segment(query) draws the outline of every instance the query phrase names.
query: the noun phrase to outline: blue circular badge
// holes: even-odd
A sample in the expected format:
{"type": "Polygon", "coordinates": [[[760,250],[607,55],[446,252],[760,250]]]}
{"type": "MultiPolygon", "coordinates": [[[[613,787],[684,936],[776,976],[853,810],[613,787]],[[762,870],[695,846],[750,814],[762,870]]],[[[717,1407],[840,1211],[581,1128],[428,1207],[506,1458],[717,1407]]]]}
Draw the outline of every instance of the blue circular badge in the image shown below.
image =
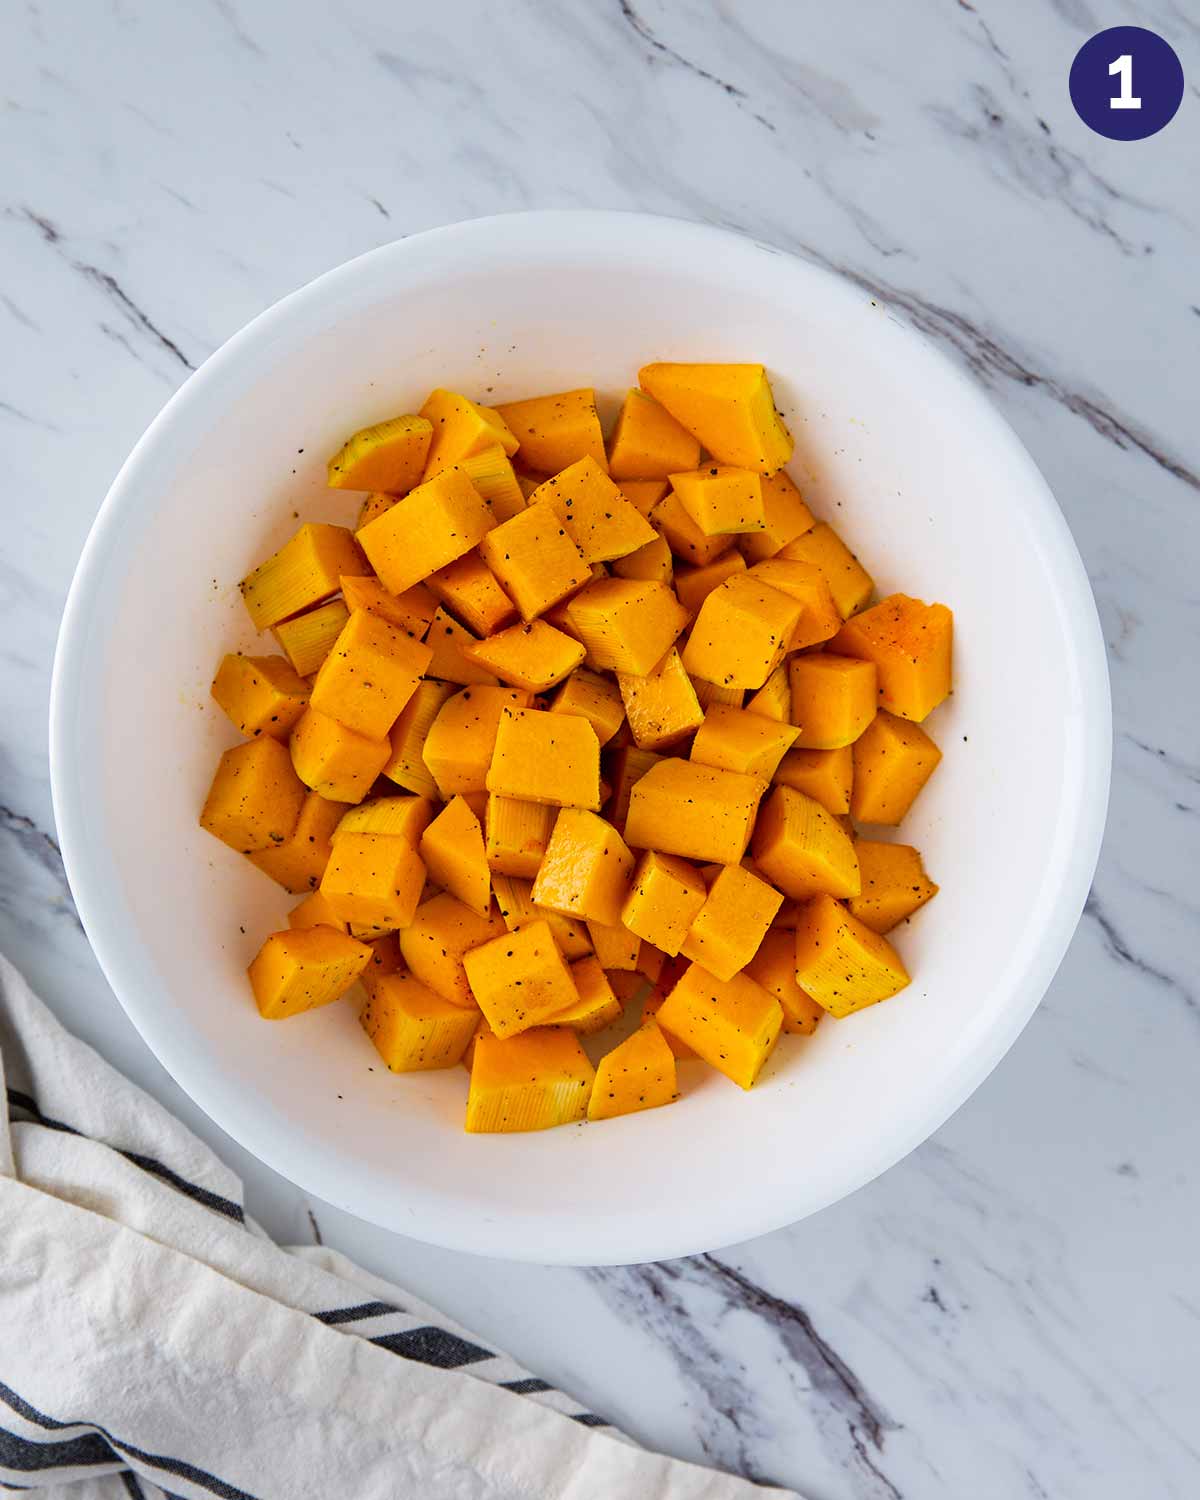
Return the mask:
{"type": "Polygon", "coordinates": [[[1176,114],[1184,93],[1184,73],[1178,57],[1168,42],[1154,32],[1135,26],[1117,26],[1098,33],[1081,46],[1070,69],[1069,88],[1074,109],[1088,127],[1109,139],[1129,141],[1144,139],[1163,129],[1176,114]]]}

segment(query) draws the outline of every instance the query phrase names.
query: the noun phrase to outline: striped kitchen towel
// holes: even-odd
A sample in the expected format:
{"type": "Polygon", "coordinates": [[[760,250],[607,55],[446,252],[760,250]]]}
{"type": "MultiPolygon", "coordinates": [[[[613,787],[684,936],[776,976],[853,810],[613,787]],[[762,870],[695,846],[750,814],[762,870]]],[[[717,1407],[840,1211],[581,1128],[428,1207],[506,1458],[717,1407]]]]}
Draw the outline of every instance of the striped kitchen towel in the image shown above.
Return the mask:
{"type": "Polygon", "coordinates": [[[10,965],[0,958],[0,1078],[8,1103],[0,1113],[0,1489],[80,1500],[181,1497],[185,1500],[330,1500],[591,1500],[734,1500],[785,1494],[638,1449],[564,1395],[409,1295],[325,1248],[279,1248],[246,1216],[238,1178],[175,1118],[60,1026],[10,965]]]}

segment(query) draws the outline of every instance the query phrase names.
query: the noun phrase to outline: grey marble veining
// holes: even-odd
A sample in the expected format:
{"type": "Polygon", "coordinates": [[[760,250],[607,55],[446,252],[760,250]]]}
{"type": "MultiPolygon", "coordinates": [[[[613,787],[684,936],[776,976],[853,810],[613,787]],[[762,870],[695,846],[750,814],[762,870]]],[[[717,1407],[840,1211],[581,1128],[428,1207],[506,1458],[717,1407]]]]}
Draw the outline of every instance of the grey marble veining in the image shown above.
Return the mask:
{"type": "Polygon", "coordinates": [[[0,433],[5,459],[0,604],[0,941],[70,1025],[212,1139],[247,1179],[251,1211],[281,1238],[325,1240],[404,1282],[649,1443],[835,1500],[1192,1498],[1200,1491],[1197,1064],[1200,1059],[1200,709],[1200,438],[1194,416],[1200,311],[1195,173],[1200,154],[1200,15],[1179,0],[919,0],[907,6],[735,0],[453,0],[439,8],[365,0],[171,0],[33,1],[0,9],[0,433]],[[583,1272],[481,1262],[400,1240],[305,1197],[223,1139],[151,1058],[102,982],[74,916],[54,842],[44,741],[48,675],[61,603],[88,526],[119,463],[170,392],[253,313],[331,265],[389,239],[464,216],[537,205],[641,208],[722,223],[841,271],[912,321],[982,382],[1032,451],[1066,512],[1093,581],[1110,650],[1117,732],[1110,832],[1085,919],[1047,999],[1006,1061],[937,1137],[876,1183],[820,1216],[751,1244],[667,1265],[583,1272]],[[1156,139],[1128,146],[1090,135],[1071,111],[1065,80],[1073,52],[1096,28],[1146,24],[1174,43],[1191,82],[1178,118],[1156,139]]]}

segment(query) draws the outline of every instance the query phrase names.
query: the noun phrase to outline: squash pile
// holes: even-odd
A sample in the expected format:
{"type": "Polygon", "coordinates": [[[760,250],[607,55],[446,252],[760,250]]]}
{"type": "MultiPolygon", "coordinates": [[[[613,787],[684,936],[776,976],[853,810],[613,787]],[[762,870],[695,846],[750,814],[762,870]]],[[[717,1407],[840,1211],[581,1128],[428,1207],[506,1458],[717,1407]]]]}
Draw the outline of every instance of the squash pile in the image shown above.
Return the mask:
{"type": "Polygon", "coordinates": [[[677,1058],[698,1058],[750,1089],[783,1030],[801,1033],[899,993],[910,979],[887,934],[937,893],[913,847],[862,835],[858,825],[898,826],[941,758],[921,723],[951,690],[951,611],[898,593],[873,604],[873,580],[830,525],[816,520],[784,468],[793,448],[762,365],[652,363],[642,368],[606,443],[590,388],[488,407],[439,388],[420,410],[356,432],[328,464],[330,486],[366,492],[356,530],[309,522],[240,585],[253,625],[273,634],[279,654],[224,656],[211,693],[244,739],[222,755],[200,823],[302,901],[249,965],[250,984],[264,1018],[289,1018],[355,991],[365,1032],[392,1071],[468,1066],[468,1131],[523,1131],[658,1107],[678,1098],[677,1058]],[[579,1039],[611,1027],[642,996],[641,1024],[593,1064],[579,1039]]]}

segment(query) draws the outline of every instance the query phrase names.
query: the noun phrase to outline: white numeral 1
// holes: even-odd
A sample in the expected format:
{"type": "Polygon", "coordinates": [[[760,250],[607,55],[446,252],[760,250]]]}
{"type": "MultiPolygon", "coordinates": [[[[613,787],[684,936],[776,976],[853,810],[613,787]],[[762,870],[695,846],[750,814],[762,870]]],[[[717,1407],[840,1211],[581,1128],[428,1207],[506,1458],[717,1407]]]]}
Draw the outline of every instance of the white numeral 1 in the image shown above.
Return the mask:
{"type": "Polygon", "coordinates": [[[1132,94],[1132,66],[1133,60],[1131,54],[1125,54],[1116,58],[1109,66],[1108,71],[1110,75],[1119,75],[1121,80],[1119,95],[1109,100],[1111,109],[1141,109],[1142,99],[1132,94]]]}

